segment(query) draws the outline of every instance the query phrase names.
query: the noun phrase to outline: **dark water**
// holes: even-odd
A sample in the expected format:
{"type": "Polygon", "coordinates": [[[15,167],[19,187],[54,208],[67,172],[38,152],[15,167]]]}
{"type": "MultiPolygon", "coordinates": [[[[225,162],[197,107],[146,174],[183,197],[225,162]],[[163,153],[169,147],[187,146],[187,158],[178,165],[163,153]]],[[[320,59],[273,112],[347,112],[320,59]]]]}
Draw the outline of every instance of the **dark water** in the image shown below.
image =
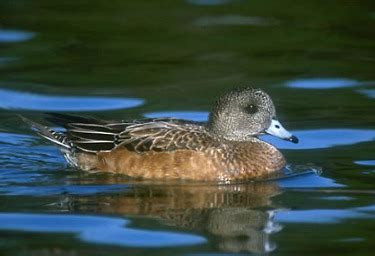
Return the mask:
{"type": "Polygon", "coordinates": [[[341,1],[260,1],[224,0],[138,1],[26,1],[4,0],[0,5],[0,255],[163,255],[167,254],[204,255],[243,253],[282,255],[370,255],[374,252],[375,208],[375,63],[374,46],[375,5],[373,0],[341,1]],[[250,85],[265,89],[274,99],[280,119],[301,141],[296,145],[268,137],[263,138],[279,147],[292,165],[290,177],[264,182],[222,185],[210,184],[134,183],[121,176],[83,173],[67,167],[57,149],[33,134],[16,115],[23,114],[40,122],[44,111],[74,112],[109,119],[127,119],[158,116],[171,116],[204,121],[215,98],[219,93],[239,85],[250,85]],[[308,170],[304,174],[293,176],[296,172],[308,170]]]}

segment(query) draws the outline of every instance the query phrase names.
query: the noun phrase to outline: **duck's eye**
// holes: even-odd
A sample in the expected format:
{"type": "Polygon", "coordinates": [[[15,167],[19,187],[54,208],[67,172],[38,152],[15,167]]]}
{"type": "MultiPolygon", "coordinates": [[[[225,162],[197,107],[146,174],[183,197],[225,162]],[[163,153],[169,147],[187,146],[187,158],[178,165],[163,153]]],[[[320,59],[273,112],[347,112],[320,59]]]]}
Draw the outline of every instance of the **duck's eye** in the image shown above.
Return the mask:
{"type": "Polygon", "coordinates": [[[257,112],[258,110],[257,106],[253,104],[249,104],[251,105],[248,105],[245,109],[246,112],[250,114],[253,114],[257,112]]]}

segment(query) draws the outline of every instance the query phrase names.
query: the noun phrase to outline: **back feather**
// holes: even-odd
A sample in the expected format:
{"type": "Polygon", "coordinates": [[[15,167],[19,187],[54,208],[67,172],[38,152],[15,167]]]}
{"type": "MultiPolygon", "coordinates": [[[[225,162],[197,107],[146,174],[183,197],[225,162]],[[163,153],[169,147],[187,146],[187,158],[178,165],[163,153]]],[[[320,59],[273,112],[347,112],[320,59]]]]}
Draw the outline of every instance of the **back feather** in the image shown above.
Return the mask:
{"type": "Polygon", "coordinates": [[[67,130],[64,134],[53,131],[53,130],[24,118],[22,119],[27,123],[43,137],[69,150],[75,149],[79,151],[90,153],[109,151],[122,146],[127,148],[128,150],[140,153],[148,151],[172,151],[180,149],[200,150],[212,146],[218,146],[218,142],[211,137],[200,123],[190,121],[166,118],[148,119],[129,121],[112,122],[91,118],[82,117],[53,113],[49,113],[46,119],[53,123],[63,126],[67,130]]]}

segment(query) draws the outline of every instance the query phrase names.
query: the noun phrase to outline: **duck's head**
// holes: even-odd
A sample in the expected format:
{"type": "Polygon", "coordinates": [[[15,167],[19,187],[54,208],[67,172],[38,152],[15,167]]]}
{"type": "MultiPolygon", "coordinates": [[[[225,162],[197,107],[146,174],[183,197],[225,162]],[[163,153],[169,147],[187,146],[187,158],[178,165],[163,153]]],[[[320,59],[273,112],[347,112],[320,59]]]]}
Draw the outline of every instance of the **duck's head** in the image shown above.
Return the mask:
{"type": "Polygon", "coordinates": [[[273,135],[282,139],[290,141],[294,143],[298,143],[298,138],[294,136],[285,129],[277,119],[274,105],[270,96],[260,89],[244,88],[232,91],[220,97],[217,101],[209,117],[208,128],[215,135],[229,140],[238,141],[243,141],[247,140],[251,137],[257,136],[266,133],[273,135]]]}

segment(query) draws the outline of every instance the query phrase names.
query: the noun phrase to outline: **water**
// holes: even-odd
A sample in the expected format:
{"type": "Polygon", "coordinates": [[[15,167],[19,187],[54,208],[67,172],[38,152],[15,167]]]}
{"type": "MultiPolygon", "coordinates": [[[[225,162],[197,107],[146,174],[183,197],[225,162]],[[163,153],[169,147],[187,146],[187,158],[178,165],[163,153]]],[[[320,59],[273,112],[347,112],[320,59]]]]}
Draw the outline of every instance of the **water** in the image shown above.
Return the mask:
{"type": "Polygon", "coordinates": [[[372,255],[374,247],[375,211],[375,119],[373,29],[375,7],[372,1],[270,1],[200,0],[172,1],[119,1],[109,4],[99,1],[55,2],[39,0],[26,2],[4,1],[0,2],[0,119],[0,255],[166,255],[267,254],[278,255],[372,255]],[[17,115],[21,114],[42,122],[42,113],[50,111],[72,112],[110,119],[125,119],[172,116],[200,121],[205,121],[217,94],[239,85],[249,85],[262,88],[272,96],[277,107],[278,116],[286,128],[299,137],[300,143],[295,145],[266,135],[262,138],[281,149],[290,164],[281,177],[271,177],[266,181],[226,184],[147,182],[130,181],[121,175],[81,172],[67,167],[59,151],[47,142],[33,134],[17,115]]]}

